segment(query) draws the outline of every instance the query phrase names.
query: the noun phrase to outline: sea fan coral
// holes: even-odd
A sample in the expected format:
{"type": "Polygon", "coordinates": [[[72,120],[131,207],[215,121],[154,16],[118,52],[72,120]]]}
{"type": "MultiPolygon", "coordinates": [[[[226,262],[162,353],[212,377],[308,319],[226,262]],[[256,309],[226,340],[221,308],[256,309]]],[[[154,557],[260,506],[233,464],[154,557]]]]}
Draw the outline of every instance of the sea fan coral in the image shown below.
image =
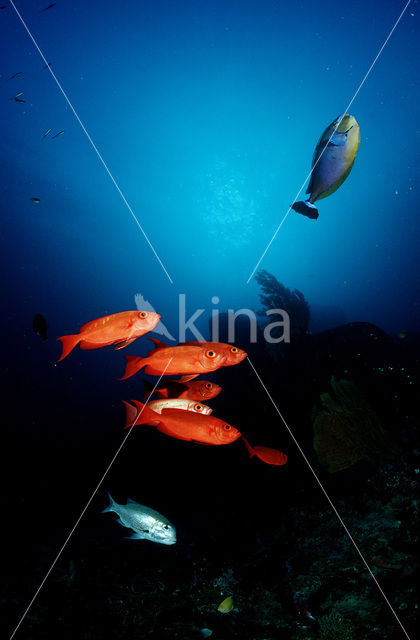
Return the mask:
{"type": "Polygon", "coordinates": [[[276,277],[263,269],[256,274],[255,279],[260,286],[263,292],[260,297],[264,309],[258,314],[265,315],[266,311],[272,309],[281,309],[287,312],[290,318],[292,336],[301,336],[307,334],[310,315],[309,305],[303,294],[298,289],[291,290],[277,280],[276,277]]]}
{"type": "Polygon", "coordinates": [[[313,444],[319,460],[331,472],[339,471],[347,468],[364,458],[368,459],[389,452],[390,447],[387,435],[382,427],[376,414],[355,384],[351,381],[345,380],[337,381],[332,377],[330,391],[320,395],[320,406],[314,407],[313,416],[314,439],[313,444]]]}

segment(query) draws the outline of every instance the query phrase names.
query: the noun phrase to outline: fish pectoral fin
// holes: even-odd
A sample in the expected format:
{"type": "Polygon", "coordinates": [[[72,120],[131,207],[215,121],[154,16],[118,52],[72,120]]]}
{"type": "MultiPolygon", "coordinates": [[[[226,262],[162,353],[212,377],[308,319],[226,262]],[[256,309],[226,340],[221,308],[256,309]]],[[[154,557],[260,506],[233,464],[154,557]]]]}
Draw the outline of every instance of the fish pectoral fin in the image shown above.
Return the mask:
{"type": "Polygon", "coordinates": [[[132,338],[131,338],[118,341],[115,344],[114,349],[117,350],[121,349],[129,345],[137,339],[136,337],[132,338]]]}
{"type": "Polygon", "coordinates": [[[331,144],[335,146],[343,146],[346,144],[347,140],[347,132],[345,133],[338,133],[336,132],[331,138],[329,142],[329,144],[331,144]]]}
{"type": "Polygon", "coordinates": [[[106,346],[110,345],[114,342],[113,341],[109,342],[99,343],[93,343],[86,340],[82,340],[79,345],[82,350],[91,350],[100,348],[106,346]]]}
{"type": "Polygon", "coordinates": [[[166,344],[162,341],[159,340],[155,338],[147,338],[154,343],[157,349],[162,348],[168,348],[168,344],[166,344]]]}
{"type": "Polygon", "coordinates": [[[191,374],[189,375],[185,375],[178,379],[177,382],[184,383],[185,383],[194,379],[198,377],[201,374],[191,374]]]}
{"type": "Polygon", "coordinates": [[[139,533],[133,532],[132,535],[126,537],[125,539],[133,540],[136,539],[145,539],[145,536],[139,533]]]}

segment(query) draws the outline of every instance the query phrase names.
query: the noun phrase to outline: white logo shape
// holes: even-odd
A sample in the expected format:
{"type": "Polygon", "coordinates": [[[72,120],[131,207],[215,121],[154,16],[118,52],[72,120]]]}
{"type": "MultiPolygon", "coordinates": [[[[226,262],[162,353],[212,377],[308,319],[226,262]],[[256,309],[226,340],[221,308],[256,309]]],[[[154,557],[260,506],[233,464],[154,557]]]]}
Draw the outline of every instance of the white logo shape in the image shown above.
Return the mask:
{"type": "MultiPolygon", "coordinates": [[[[134,297],[136,306],[138,310],[142,310],[146,311],[157,312],[154,308],[140,293],[136,293],[134,297]]],[[[154,327],[153,332],[157,333],[163,336],[172,341],[176,341],[176,338],[173,337],[167,329],[161,320],[159,320],[158,324],[154,327]]]]}

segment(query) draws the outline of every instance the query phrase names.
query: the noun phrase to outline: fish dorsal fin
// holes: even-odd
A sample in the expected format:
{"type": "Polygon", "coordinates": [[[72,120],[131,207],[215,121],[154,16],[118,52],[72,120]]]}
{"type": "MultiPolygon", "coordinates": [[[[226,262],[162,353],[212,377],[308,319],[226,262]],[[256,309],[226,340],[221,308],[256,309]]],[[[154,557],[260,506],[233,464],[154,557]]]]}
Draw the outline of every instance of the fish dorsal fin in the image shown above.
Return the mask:
{"type": "Polygon", "coordinates": [[[156,348],[157,349],[166,348],[170,345],[168,345],[161,341],[155,338],[149,338],[149,340],[153,342],[155,344],[156,348]]]}
{"type": "Polygon", "coordinates": [[[114,349],[117,350],[121,349],[127,346],[133,342],[137,339],[137,336],[133,338],[130,338],[118,341],[115,344],[114,349]]]}
{"type": "Polygon", "coordinates": [[[126,504],[137,504],[136,501],[132,500],[134,499],[128,498],[127,497],[126,504]]]}

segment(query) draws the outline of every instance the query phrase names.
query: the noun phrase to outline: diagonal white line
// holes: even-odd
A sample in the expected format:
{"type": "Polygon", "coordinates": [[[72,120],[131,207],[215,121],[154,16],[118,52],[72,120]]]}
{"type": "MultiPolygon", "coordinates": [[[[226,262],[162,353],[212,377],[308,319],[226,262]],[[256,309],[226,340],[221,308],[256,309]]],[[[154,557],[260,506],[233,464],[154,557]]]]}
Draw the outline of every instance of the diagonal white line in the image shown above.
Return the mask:
{"type": "Polygon", "coordinates": [[[172,357],[168,362],[163,372],[157,381],[149,398],[145,401],[144,405],[140,411],[136,416],[134,421],[112,459],[98,483],[87,503],[74,525],[42,581],[10,637],[10,640],[14,637],[45,583],[57,562],[74,533],[76,529],[95,496],[118,456],[124,446],[134,427],[137,419],[141,414],[166,371],[172,359],[172,357]]]}
{"type": "Polygon", "coordinates": [[[49,71],[63,96],[94,150],[122,199],[125,205],[136,223],[157,260],[171,283],[173,285],[173,281],[164,265],[152,244],[131,207],[112,174],[106,163],[84,125],[69,98],[61,85],[31,32],[12,0],[9,1],[26,31],[49,71]]]}
{"type": "Polygon", "coordinates": [[[326,498],[350,540],[367,569],[383,597],[397,621],[408,640],[411,639],[402,624],[395,611],[383,590],[368,564],[351,534],[341,517],[318,477],[310,462],[304,452],[287,423],[277,406],[250,359],[247,357],[249,363],[254,372],[276,411],[305,461],[326,498]]]}
{"type": "MultiPolygon", "coordinates": [[[[408,0],[406,4],[378,52],[346,108],[343,114],[348,113],[350,108],[379,58],[388,42],[412,0],[408,0]]],[[[291,211],[291,207],[290,205],[287,211],[274,233],[253,270],[246,283],[248,285],[277,235],[280,229],[291,211]]],[[[294,202],[297,200],[313,170],[317,165],[327,147],[326,145],[303,182],[293,201],[294,202]]],[[[337,124],[328,141],[328,144],[332,138],[341,122],[343,115],[337,124]]]]}

